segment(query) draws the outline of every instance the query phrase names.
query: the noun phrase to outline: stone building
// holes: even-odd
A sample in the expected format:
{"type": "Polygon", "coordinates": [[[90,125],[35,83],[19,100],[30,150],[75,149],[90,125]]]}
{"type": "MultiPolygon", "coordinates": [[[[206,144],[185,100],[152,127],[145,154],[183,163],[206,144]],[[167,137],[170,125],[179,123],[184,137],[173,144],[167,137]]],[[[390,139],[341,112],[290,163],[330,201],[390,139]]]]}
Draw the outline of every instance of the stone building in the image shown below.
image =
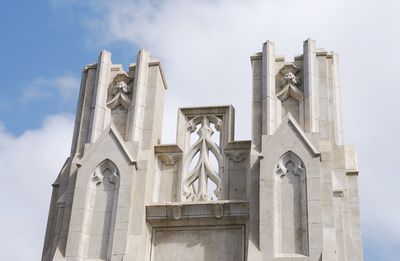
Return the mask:
{"type": "Polygon", "coordinates": [[[269,41],[263,44],[262,51],[251,56],[252,76],[252,140],[234,141],[234,107],[220,106],[185,108],[178,109],[176,144],[161,144],[164,97],[167,86],[159,60],[150,57],[148,51],[140,50],[135,63],[125,72],[120,64],[112,64],[110,52],[102,51],[97,63],[85,66],[83,71],[71,153],[54,183],[42,260],[173,261],[234,261],[238,260],[265,261],[359,261],[363,259],[360,231],[356,157],[353,147],[343,144],[340,89],[338,73],[338,59],[336,53],[316,48],[314,40],[309,39],[304,42],[304,52],[289,62],[274,53],[274,44],[269,41]]]}

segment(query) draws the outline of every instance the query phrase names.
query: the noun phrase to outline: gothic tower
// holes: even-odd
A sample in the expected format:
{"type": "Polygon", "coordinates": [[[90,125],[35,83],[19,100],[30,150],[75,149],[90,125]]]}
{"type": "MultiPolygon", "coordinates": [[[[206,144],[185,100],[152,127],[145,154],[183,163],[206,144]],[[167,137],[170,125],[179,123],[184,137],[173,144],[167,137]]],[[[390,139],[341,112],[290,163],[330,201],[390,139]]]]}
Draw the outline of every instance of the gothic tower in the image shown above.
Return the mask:
{"type": "Polygon", "coordinates": [[[359,219],[356,157],[352,146],[343,145],[337,54],[316,48],[313,40],[308,39],[304,44],[304,53],[290,62],[274,54],[274,44],[268,41],[264,43],[262,51],[251,57],[253,73],[252,140],[234,141],[234,108],[230,106],[179,108],[176,144],[160,144],[165,91],[167,87],[160,62],[150,57],[144,49],[139,52],[136,62],[125,72],[120,64],[112,64],[110,52],[102,51],[97,63],[86,66],[83,71],[71,153],[54,183],[43,253],[41,261],[122,261],[181,261],[185,260],[230,261],[242,260],[267,261],[363,261],[359,219]]]}

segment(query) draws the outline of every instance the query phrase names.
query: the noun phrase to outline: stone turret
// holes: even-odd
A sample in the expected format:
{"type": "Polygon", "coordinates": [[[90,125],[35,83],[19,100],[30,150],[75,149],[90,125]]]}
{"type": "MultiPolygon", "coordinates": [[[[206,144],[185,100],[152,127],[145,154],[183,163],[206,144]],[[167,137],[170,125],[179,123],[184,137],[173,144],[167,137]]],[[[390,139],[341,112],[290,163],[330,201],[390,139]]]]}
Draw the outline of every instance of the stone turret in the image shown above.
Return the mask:
{"type": "Polygon", "coordinates": [[[253,72],[252,139],[255,149],[262,156],[252,161],[254,188],[250,201],[252,222],[257,229],[250,231],[251,237],[255,238],[256,246],[263,252],[264,260],[275,260],[275,258],[288,258],[292,260],[322,260],[363,260],[359,217],[357,179],[358,172],[355,153],[352,146],[343,145],[343,135],[341,111],[341,94],[338,73],[338,55],[332,52],[316,48],[315,41],[309,39],[304,42],[303,54],[295,57],[294,61],[286,62],[284,57],[275,54],[274,43],[267,41],[263,46],[262,52],[254,54],[251,58],[253,72]]]}

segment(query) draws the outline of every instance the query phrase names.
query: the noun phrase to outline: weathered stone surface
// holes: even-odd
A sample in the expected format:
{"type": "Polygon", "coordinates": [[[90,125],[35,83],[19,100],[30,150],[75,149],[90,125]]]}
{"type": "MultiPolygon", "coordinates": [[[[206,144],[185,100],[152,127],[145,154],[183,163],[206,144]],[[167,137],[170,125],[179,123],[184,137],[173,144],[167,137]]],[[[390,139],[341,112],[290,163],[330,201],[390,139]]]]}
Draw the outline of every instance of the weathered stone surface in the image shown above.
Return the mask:
{"type": "Polygon", "coordinates": [[[121,65],[112,64],[110,52],[102,51],[96,64],[86,65],[83,74],[71,153],[54,183],[42,260],[46,261],[55,260],[135,260],[139,261],[180,260],[234,261],[239,260],[266,261],[274,260],[285,261],[363,261],[358,205],[357,162],[354,148],[343,144],[337,54],[316,48],[315,41],[309,39],[304,42],[304,53],[291,62],[285,62],[285,57],[275,55],[274,43],[267,41],[260,52],[251,57],[253,73],[252,139],[247,141],[234,141],[234,108],[230,106],[215,106],[178,109],[177,144],[160,144],[165,90],[166,85],[160,63],[142,49],[137,56],[137,62],[124,71],[121,65]]]}

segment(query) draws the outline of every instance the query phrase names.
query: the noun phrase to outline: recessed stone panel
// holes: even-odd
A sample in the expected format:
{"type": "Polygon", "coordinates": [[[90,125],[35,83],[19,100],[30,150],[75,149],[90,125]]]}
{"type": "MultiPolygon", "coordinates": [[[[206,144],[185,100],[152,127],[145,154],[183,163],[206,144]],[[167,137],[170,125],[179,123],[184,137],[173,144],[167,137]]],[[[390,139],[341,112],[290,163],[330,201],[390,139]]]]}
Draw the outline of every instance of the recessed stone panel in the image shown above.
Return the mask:
{"type": "Polygon", "coordinates": [[[152,253],[152,261],[184,261],[188,260],[195,261],[240,261],[244,260],[244,226],[232,226],[228,227],[222,226],[215,227],[192,227],[164,228],[155,228],[153,232],[152,253]]]}

